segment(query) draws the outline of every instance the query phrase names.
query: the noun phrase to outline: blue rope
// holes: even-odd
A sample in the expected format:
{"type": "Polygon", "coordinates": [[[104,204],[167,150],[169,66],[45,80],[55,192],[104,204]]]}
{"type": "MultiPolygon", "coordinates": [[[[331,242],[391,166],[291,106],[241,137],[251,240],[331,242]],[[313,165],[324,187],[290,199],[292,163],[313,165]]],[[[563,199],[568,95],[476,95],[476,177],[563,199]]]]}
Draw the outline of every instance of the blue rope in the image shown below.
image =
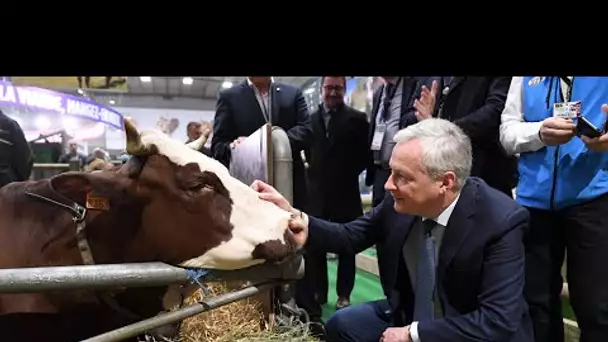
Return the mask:
{"type": "Polygon", "coordinates": [[[208,280],[212,277],[211,270],[207,269],[199,268],[194,269],[186,269],[187,276],[191,284],[198,284],[201,289],[206,296],[210,296],[210,292],[208,286],[200,281],[201,279],[208,280]]]}

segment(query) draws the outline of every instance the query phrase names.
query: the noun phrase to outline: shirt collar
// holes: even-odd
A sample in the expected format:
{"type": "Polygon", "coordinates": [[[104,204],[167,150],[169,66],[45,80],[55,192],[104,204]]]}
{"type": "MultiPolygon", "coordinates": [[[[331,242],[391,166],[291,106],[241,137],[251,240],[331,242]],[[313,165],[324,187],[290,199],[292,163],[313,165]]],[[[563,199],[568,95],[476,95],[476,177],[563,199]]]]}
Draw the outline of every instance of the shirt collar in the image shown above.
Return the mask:
{"type": "MultiPolygon", "coordinates": [[[[449,221],[450,216],[451,216],[460,196],[460,192],[453,202],[445,209],[443,211],[439,216],[432,220],[443,226],[446,227],[449,221]]],[[[423,218],[423,220],[429,219],[427,218],[423,218]]]]}

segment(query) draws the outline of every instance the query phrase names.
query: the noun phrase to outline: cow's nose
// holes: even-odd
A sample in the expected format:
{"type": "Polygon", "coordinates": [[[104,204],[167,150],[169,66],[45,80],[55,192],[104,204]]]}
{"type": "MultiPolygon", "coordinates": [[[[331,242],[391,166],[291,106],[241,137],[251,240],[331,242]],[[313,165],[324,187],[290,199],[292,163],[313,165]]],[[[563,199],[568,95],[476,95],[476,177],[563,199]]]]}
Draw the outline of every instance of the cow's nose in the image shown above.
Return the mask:
{"type": "Polygon", "coordinates": [[[264,260],[268,262],[278,263],[295,255],[298,247],[296,242],[291,232],[286,228],[284,235],[284,239],[285,243],[277,239],[268,241],[257,245],[252,252],[252,258],[264,260]]]}

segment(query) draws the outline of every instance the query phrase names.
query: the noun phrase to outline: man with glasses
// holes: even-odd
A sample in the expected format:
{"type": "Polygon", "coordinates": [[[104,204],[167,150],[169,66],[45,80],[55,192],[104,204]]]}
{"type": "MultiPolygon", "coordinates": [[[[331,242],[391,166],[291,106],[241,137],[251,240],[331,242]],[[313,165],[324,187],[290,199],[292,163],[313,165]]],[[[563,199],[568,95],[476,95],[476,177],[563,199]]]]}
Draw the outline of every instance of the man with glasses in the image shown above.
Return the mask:
{"type": "Polygon", "coordinates": [[[390,76],[381,76],[386,83],[376,91],[373,97],[369,142],[373,157],[373,163],[368,167],[366,177],[366,185],[373,186],[372,202],[375,207],[381,202],[385,194],[384,186],[390,174],[388,163],[394,144],[393,137],[398,130],[418,122],[413,104],[418,88],[418,79],[414,77],[390,76]]]}
{"type": "MultiPolygon", "coordinates": [[[[311,147],[305,150],[306,159],[309,165],[308,172],[309,193],[311,199],[309,208],[311,213],[328,221],[342,223],[348,222],[362,215],[362,205],[358,178],[371,159],[367,138],[369,127],[366,114],[352,108],[344,103],[346,84],[346,76],[323,76],[322,81],[322,102],[311,116],[313,137],[311,147]]],[[[312,321],[320,322],[321,314],[321,305],[326,302],[328,287],[326,252],[309,249],[306,253],[306,274],[298,294],[299,304],[308,311],[312,321]]],[[[350,295],[354,286],[356,267],[354,254],[339,254],[339,260],[336,291],[338,296],[336,310],[350,305],[350,295]]]]}

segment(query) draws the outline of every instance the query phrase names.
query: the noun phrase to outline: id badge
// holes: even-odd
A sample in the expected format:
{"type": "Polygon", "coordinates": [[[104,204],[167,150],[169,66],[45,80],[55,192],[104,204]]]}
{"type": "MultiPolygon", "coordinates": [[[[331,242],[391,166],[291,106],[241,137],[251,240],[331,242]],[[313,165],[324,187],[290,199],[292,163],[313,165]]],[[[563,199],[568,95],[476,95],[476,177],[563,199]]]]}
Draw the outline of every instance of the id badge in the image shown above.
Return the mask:
{"type": "Polygon", "coordinates": [[[379,151],[381,148],[384,136],[386,132],[386,124],[384,123],[377,123],[375,131],[373,137],[371,145],[371,150],[375,151],[379,151]]]}
{"type": "Polygon", "coordinates": [[[555,102],[553,110],[553,117],[559,117],[565,119],[575,119],[580,116],[581,116],[582,112],[582,104],[579,100],[574,102],[556,103],[555,102]]]}

